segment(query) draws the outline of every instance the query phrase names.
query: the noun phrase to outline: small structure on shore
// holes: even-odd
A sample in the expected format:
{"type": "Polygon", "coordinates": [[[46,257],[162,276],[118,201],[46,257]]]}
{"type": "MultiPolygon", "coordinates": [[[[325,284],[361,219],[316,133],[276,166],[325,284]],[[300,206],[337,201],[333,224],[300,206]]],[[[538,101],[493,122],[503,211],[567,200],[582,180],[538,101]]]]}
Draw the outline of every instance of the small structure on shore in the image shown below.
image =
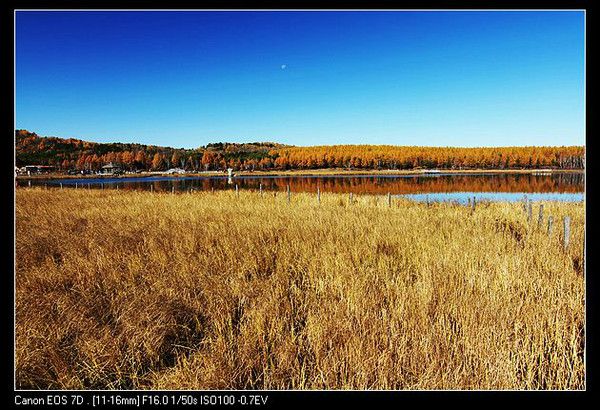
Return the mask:
{"type": "Polygon", "coordinates": [[[111,162],[109,164],[105,165],[101,168],[101,174],[106,175],[111,175],[123,173],[120,167],[115,165],[111,162]]]}
{"type": "Polygon", "coordinates": [[[164,172],[166,174],[185,174],[186,172],[184,169],[180,168],[172,168],[164,172]]]}
{"type": "Polygon", "coordinates": [[[55,166],[39,165],[27,165],[20,168],[16,168],[15,171],[17,175],[27,175],[38,174],[49,173],[55,170],[55,166]]]}

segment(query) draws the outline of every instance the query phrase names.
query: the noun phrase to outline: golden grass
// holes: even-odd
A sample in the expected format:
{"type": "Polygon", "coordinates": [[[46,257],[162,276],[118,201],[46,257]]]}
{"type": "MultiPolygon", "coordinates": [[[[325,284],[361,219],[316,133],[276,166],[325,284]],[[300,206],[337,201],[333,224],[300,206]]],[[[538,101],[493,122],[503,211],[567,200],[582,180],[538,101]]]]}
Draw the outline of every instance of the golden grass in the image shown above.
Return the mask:
{"type": "Polygon", "coordinates": [[[552,214],[555,222],[552,236],[528,223],[521,204],[479,204],[473,214],[468,207],[447,204],[424,205],[396,199],[389,209],[386,197],[359,196],[351,206],[346,195],[322,194],[320,206],[314,194],[293,194],[289,205],[285,194],[246,192],[200,192],[181,194],[95,190],[51,190],[17,189],[16,282],[16,376],[17,388],[306,389],[585,389],[584,349],[583,204],[545,203],[546,215],[552,214]],[[562,215],[571,215],[571,245],[565,253],[561,247],[562,215]]]}

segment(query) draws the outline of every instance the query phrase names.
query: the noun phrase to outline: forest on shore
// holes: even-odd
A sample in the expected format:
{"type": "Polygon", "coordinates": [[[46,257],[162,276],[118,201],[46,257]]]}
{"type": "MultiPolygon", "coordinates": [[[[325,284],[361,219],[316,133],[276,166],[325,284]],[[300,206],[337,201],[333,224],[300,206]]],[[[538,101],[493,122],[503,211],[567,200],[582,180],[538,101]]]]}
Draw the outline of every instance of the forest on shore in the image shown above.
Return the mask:
{"type": "Polygon", "coordinates": [[[72,138],[44,137],[26,130],[15,130],[16,166],[35,165],[54,166],[58,171],[77,170],[97,171],[110,162],[128,171],[159,171],[177,167],[192,171],[223,170],[230,167],[236,170],[280,170],[338,168],[361,169],[389,169],[402,170],[424,168],[457,169],[532,169],[543,168],[566,169],[583,169],[585,162],[585,146],[476,147],[472,148],[456,147],[403,146],[381,145],[340,145],[303,147],[280,144],[272,142],[232,143],[222,142],[209,144],[193,149],[176,148],[129,143],[95,143],[72,138]]]}

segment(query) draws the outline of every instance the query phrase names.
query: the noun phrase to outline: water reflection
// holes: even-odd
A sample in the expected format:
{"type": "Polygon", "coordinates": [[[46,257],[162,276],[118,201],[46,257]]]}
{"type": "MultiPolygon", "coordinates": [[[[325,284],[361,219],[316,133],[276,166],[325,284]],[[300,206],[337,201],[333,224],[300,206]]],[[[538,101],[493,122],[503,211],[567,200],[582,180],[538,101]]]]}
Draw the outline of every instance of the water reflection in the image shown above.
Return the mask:
{"type": "MultiPolygon", "coordinates": [[[[389,176],[295,176],[291,177],[277,176],[238,176],[230,180],[226,177],[170,177],[71,179],[43,181],[39,180],[31,180],[31,185],[44,185],[58,187],[61,183],[63,187],[119,189],[132,190],[175,191],[235,189],[236,184],[240,189],[258,190],[261,185],[263,190],[272,191],[285,191],[289,183],[291,192],[315,192],[318,186],[322,192],[330,192],[364,194],[385,194],[390,193],[394,195],[409,194],[444,193],[519,193],[522,198],[522,193],[584,193],[584,173],[556,173],[548,175],[514,174],[463,174],[459,175],[441,174],[429,176],[417,175],[389,176]]],[[[19,183],[27,186],[27,181],[19,183]]]]}
{"type": "Polygon", "coordinates": [[[534,202],[543,201],[580,202],[584,200],[584,193],[550,192],[539,193],[511,192],[446,192],[442,193],[410,194],[404,196],[415,201],[431,203],[432,202],[450,202],[462,204],[471,204],[472,199],[478,202],[495,202],[499,201],[506,202],[517,202],[526,199],[534,202]]]}

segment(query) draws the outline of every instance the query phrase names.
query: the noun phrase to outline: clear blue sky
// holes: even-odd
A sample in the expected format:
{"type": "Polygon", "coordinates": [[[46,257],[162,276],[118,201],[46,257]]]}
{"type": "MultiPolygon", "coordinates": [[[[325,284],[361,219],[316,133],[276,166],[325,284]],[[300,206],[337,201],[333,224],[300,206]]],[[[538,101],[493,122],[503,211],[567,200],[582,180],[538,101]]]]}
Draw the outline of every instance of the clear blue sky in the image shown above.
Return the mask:
{"type": "Polygon", "coordinates": [[[48,135],[104,142],[132,142],[179,147],[197,147],[210,142],[275,141],[294,145],[373,144],[448,146],[579,145],[585,144],[584,62],[584,13],[580,11],[546,12],[16,12],[16,127],[48,135]]]}

